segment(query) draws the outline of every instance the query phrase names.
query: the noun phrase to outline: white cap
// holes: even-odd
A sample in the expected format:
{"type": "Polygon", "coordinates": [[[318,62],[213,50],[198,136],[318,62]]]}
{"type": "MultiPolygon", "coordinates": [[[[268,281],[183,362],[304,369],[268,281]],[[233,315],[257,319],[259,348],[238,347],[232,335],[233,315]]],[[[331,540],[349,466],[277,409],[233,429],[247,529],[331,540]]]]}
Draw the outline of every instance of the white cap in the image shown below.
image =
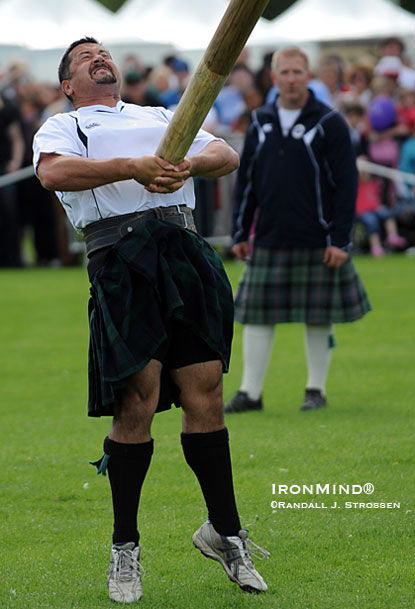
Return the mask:
{"type": "Polygon", "coordinates": [[[401,71],[403,66],[402,62],[400,58],[395,56],[386,56],[381,58],[377,64],[374,69],[375,74],[381,76],[398,76],[401,71]]]}

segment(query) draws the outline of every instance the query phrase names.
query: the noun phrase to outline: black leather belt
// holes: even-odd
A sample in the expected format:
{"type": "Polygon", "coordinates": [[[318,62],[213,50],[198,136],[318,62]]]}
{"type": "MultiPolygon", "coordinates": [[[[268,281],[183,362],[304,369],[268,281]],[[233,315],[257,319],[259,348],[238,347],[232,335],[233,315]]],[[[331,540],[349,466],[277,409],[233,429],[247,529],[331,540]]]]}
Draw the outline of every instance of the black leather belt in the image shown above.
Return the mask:
{"type": "Polygon", "coordinates": [[[190,209],[184,205],[177,205],[166,207],[159,207],[139,212],[117,216],[97,221],[86,226],[82,231],[85,239],[87,255],[89,257],[98,250],[110,247],[120,239],[133,231],[135,226],[145,221],[152,219],[157,219],[166,221],[194,231],[196,230],[192,213],[190,209]]]}

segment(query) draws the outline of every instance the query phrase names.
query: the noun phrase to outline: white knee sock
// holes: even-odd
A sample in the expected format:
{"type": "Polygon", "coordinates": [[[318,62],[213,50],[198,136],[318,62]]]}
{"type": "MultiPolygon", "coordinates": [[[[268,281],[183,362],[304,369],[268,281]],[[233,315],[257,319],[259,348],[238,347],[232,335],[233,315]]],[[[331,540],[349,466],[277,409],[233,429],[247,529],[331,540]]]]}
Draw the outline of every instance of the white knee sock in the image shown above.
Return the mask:
{"type": "Polygon", "coordinates": [[[263,384],[271,353],[274,333],[274,325],[245,325],[243,331],[243,376],[240,390],[245,391],[250,399],[258,400],[262,392],[263,384]]]}
{"type": "Polygon", "coordinates": [[[308,371],[307,388],[320,389],[324,395],[327,376],[331,358],[332,348],[332,342],[333,324],[327,325],[306,325],[305,338],[306,352],[308,371]]]}

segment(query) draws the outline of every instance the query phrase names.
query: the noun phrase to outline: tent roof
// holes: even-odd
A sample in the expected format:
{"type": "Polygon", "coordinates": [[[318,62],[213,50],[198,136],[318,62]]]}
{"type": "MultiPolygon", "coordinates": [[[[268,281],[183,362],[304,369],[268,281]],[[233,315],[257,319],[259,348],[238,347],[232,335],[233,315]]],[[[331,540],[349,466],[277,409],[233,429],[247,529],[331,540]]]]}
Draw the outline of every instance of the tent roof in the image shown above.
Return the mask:
{"type": "MultiPolygon", "coordinates": [[[[19,45],[34,49],[44,49],[67,46],[74,39],[87,35],[93,35],[105,43],[156,42],[171,43],[180,50],[206,48],[228,5],[228,0],[197,1],[193,0],[127,0],[115,16],[96,0],[0,0],[0,22],[2,26],[1,45],[19,45]]],[[[274,45],[284,42],[295,42],[379,38],[391,35],[406,35],[414,33],[415,15],[401,8],[389,0],[299,0],[272,22],[261,19],[255,27],[248,41],[250,45],[274,45]]]]}
{"type": "MultiPolygon", "coordinates": [[[[207,47],[229,4],[229,0],[155,0],[151,2],[147,0],[127,0],[117,13],[118,23],[117,28],[127,40],[139,37],[145,40],[164,40],[171,43],[179,50],[203,49],[207,47]]],[[[254,29],[262,28],[262,23],[266,20],[260,20],[254,29]]]]}
{"type": "Polygon", "coordinates": [[[203,48],[208,44],[228,4],[226,0],[211,0],[207,2],[199,2],[192,0],[156,0],[152,2],[145,0],[127,0],[117,13],[118,24],[117,29],[127,40],[139,37],[146,40],[164,40],[170,42],[179,48],[203,48]]]}
{"type": "Polygon", "coordinates": [[[42,49],[58,47],[65,47],[74,40],[89,35],[102,39],[113,31],[114,15],[95,0],[0,0],[0,22],[2,26],[1,45],[9,44],[20,45],[35,49],[42,49]]]}
{"type": "MultiPolygon", "coordinates": [[[[399,7],[390,0],[299,0],[272,22],[261,18],[256,25],[248,41],[248,45],[263,45],[274,46],[286,43],[380,38],[392,35],[409,35],[415,30],[415,15],[399,7]]],[[[117,32],[127,40],[134,40],[139,37],[148,41],[163,40],[171,43],[180,50],[203,49],[207,47],[228,5],[228,0],[212,0],[206,1],[180,0],[127,0],[117,14],[117,32]]]]}
{"type": "Polygon", "coordinates": [[[389,0],[299,0],[271,22],[264,23],[262,43],[279,40],[294,41],[321,41],[381,38],[394,35],[401,36],[412,34],[415,27],[415,15],[401,8],[389,0]]]}

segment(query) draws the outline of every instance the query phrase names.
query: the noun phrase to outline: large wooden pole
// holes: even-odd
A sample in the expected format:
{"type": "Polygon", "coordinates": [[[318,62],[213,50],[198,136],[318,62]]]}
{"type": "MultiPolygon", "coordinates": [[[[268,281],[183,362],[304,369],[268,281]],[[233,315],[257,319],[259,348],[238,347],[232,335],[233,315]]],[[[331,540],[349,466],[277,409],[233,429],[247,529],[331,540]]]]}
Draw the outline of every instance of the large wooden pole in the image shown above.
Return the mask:
{"type": "Polygon", "coordinates": [[[176,109],[173,117],[157,149],[156,154],[173,163],[179,163],[185,156],[231,70],[244,47],[251,32],[266,6],[269,0],[231,0],[229,5],[213,37],[187,87],[176,109]]]}

